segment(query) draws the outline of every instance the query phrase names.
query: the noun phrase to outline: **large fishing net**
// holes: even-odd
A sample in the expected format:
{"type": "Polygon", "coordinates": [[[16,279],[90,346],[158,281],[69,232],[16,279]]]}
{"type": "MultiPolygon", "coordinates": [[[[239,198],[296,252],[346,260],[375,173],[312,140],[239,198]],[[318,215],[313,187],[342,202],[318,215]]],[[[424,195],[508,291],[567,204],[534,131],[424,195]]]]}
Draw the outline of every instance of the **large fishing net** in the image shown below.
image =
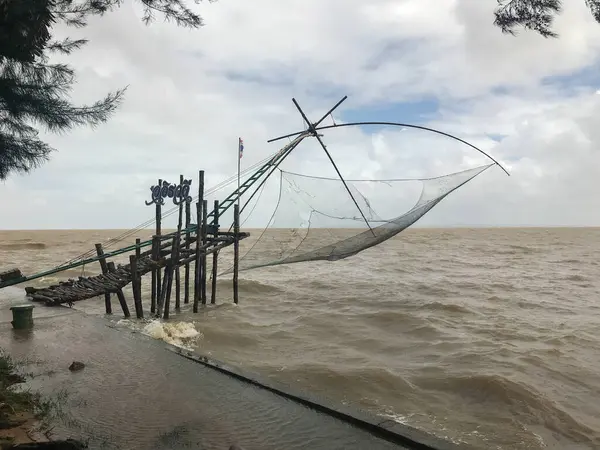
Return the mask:
{"type": "MultiPolygon", "coordinates": [[[[374,180],[346,180],[346,185],[338,178],[308,176],[282,170],[277,170],[272,177],[279,187],[274,209],[266,227],[261,230],[252,230],[253,235],[240,253],[239,269],[243,270],[276,265],[321,260],[335,261],[349,257],[392,238],[416,222],[448,195],[471,180],[494,164],[490,164],[434,178],[374,180]]],[[[226,274],[232,271],[231,265],[226,263],[222,266],[226,274]]]]}

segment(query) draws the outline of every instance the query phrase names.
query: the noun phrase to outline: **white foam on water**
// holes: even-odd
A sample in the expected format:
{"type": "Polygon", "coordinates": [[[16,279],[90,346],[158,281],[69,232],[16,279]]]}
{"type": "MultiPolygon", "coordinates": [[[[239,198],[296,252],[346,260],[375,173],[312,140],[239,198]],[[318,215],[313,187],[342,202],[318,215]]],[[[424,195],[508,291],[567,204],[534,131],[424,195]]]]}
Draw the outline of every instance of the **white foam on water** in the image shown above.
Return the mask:
{"type": "Polygon", "coordinates": [[[159,320],[152,320],[143,327],[142,333],[156,339],[161,340],[175,346],[189,350],[193,350],[193,345],[198,339],[202,337],[202,334],[196,330],[193,322],[162,322],[159,320]]]}

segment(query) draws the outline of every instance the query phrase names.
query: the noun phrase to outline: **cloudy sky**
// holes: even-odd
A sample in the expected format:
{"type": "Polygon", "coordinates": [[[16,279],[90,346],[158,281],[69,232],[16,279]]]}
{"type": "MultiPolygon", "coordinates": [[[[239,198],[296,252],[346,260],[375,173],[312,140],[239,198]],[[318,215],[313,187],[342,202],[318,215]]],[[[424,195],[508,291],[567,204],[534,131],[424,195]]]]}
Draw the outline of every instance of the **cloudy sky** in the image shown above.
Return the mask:
{"type": "MultiPolygon", "coordinates": [[[[195,179],[198,169],[205,169],[208,188],[237,173],[237,137],[246,141],[242,169],[261,161],[288,141],[266,144],[267,139],[302,129],[303,122],[290,99],[295,98],[315,120],[345,94],[349,97],[333,115],[337,123],[374,120],[424,124],[458,136],[489,152],[511,172],[510,177],[494,166],[442,202],[418,224],[443,226],[516,225],[541,226],[572,225],[600,225],[600,99],[598,82],[600,31],[581,0],[565,2],[565,9],[554,25],[561,38],[548,40],[524,31],[513,38],[492,25],[495,0],[285,0],[220,0],[214,3],[204,2],[197,7],[206,24],[198,30],[179,29],[173,24],[142,25],[140,9],[128,1],[119,11],[93,21],[85,30],[67,30],[71,36],[85,35],[91,42],[68,59],[79,72],[73,99],[88,103],[119,87],[129,86],[123,106],[108,123],[94,130],[82,128],[65,135],[46,137],[58,149],[51,161],[28,176],[13,175],[0,186],[3,203],[0,229],[86,228],[132,228],[154,216],[153,208],[143,205],[158,177],[176,181],[180,173],[195,179]]],[[[365,127],[324,132],[328,147],[345,177],[360,179],[433,177],[489,163],[473,149],[433,134],[411,130],[365,127]]],[[[286,170],[311,175],[336,176],[323,153],[314,142],[304,143],[282,167],[286,170]]],[[[260,226],[272,212],[278,185],[270,183],[247,224],[260,226]]],[[[400,214],[407,206],[390,195],[386,207],[400,214]]],[[[316,195],[329,195],[322,182],[310,186],[316,195]]],[[[224,199],[232,185],[214,195],[224,199]]],[[[383,199],[388,185],[373,195],[383,199]]],[[[331,204],[341,201],[336,195],[331,191],[331,204]]],[[[415,192],[412,182],[405,192],[415,192]]]]}

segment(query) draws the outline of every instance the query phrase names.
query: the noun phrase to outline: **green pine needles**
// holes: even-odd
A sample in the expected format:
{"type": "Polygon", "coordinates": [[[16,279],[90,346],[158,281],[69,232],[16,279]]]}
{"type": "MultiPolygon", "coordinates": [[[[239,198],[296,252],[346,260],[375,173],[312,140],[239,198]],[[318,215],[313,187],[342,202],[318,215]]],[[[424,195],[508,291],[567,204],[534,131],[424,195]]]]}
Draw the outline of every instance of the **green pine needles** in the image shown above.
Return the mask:
{"type": "MultiPolygon", "coordinates": [[[[108,120],[124,98],[125,88],[110,93],[91,105],[74,105],[69,99],[69,93],[76,79],[74,70],[66,64],[54,64],[49,62],[49,56],[55,52],[68,55],[84,46],[87,40],[53,40],[51,31],[54,24],[61,23],[80,28],[85,27],[90,16],[107,14],[122,5],[123,0],[0,0],[0,103],[0,180],[4,180],[13,172],[27,173],[47,161],[54,149],[39,137],[39,127],[55,133],[66,132],[78,126],[95,126],[108,120]]],[[[158,14],[182,27],[198,28],[203,25],[201,17],[188,8],[183,0],[137,0],[142,4],[144,13],[142,20],[148,25],[158,14]]]]}

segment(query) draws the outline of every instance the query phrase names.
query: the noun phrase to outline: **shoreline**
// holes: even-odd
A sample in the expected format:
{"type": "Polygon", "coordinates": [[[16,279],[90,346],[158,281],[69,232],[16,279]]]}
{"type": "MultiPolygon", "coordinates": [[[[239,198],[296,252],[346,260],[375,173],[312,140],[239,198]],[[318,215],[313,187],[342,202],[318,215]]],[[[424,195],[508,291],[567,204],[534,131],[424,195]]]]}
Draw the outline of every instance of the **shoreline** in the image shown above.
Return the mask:
{"type": "MultiPolygon", "coordinates": [[[[169,438],[182,445],[198,444],[206,439],[224,450],[236,445],[246,448],[272,448],[276,441],[283,448],[304,448],[308,442],[315,449],[345,448],[401,449],[416,448],[454,449],[471,447],[418,436],[406,436],[406,428],[378,417],[366,428],[341,417],[342,408],[332,414],[322,406],[331,403],[283,384],[277,385],[252,373],[200,357],[190,359],[186,351],[141,333],[112,326],[101,318],[60,307],[64,314],[37,319],[35,331],[28,338],[8,341],[2,347],[19,358],[41,358],[42,370],[52,370],[51,375],[38,380],[36,390],[50,394],[64,388],[70,391],[70,406],[66,410],[79,424],[66,423],[60,438],[81,434],[91,448],[102,441],[120,448],[148,448],[147,443],[159,448],[171,448],[169,438]],[[148,386],[152,386],[154,402],[160,406],[161,414],[137,414],[148,402],[148,386]],[[116,409],[106,401],[105,390],[112,391],[114,398],[127,399],[116,409]],[[67,367],[73,361],[84,361],[84,371],[68,373],[67,367]],[[377,432],[366,431],[373,426],[386,428],[387,439],[377,432]],[[143,353],[147,358],[130,358],[143,353]],[[294,417],[293,426],[285,417],[294,417]],[[97,389],[101,379],[104,388],[97,389]],[[152,430],[149,434],[138,430],[152,430]],[[77,406],[71,400],[80,401],[77,406]],[[44,345],[50,340],[52,346],[44,345]]],[[[355,411],[357,420],[371,419],[355,411]]]]}

